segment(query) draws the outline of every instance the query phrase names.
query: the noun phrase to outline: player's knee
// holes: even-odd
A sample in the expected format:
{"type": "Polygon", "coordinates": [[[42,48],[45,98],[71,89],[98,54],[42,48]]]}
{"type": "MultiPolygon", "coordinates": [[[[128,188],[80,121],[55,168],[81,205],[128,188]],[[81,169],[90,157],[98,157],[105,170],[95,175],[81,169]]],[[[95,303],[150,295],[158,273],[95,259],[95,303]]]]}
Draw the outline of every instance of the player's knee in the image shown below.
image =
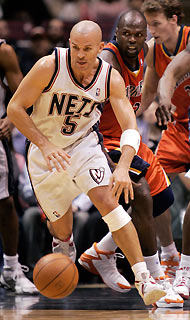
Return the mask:
{"type": "Polygon", "coordinates": [[[107,224],[109,228],[110,232],[112,232],[116,231],[120,229],[131,221],[131,219],[127,212],[125,211],[121,205],[120,205],[113,210],[104,216],[103,219],[107,224]]]}
{"type": "Polygon", "coordinates": [[[134,200],[131,204],[132,210],[132,217],[136,219],[149,219],[152,217],[153,213],[153,202],[152,197],[150,194],[149,186],[148,185],[145,179],[143,179],[145,178],[141,179],[141,184],[138,188],[138,186],[135,187],[134,194],[134,200]]]}
{"type": "Polygon", "coordinates": [[[150,189],[148,184],[145,178],[142,178],[140,179],[138,184],[133,186],[135,198],[137,201],[139,198],[139,202],[143,200],[144,198],[147,201],[152,198],[150,194],[150,189]]]}

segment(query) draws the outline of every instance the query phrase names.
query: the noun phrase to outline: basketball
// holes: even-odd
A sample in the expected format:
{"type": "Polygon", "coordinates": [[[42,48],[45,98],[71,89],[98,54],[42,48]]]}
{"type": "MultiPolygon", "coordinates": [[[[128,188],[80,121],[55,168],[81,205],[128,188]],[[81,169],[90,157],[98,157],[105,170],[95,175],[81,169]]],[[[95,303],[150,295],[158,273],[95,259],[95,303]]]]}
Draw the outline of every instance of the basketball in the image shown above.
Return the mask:
{"type": "Polygon", "coordinates": [[[42,257],[36,264],[33,271],[33,280],[35,285],[41,294],[47,297],[52,299],[56,299],[63,298],[69,295],[73,292],[77,285],[79,276],[78,274],[78,270],[76,266],[70,258],[60,253],[52,253],[42,257]]]}

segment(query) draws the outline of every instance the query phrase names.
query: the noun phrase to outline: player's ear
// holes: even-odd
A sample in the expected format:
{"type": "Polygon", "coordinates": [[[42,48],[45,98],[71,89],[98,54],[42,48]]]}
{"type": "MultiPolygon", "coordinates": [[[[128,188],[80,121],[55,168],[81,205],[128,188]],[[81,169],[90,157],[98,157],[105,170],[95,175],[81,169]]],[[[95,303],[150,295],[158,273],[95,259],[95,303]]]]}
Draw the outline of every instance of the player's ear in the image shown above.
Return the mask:
{"type": "Polygon", "coordinates": [[[101,53],[102,49],[103,51],[104,46],[104,42],[102,42],[104,41],[100,42],[98,53],[101,53]]]}
{"type": "Polygon", "coordinates": [[[172,17],[170,18],[173,23],[177,24],[178,23],[178,19],[177,15],[172,15],[172,17]]]}

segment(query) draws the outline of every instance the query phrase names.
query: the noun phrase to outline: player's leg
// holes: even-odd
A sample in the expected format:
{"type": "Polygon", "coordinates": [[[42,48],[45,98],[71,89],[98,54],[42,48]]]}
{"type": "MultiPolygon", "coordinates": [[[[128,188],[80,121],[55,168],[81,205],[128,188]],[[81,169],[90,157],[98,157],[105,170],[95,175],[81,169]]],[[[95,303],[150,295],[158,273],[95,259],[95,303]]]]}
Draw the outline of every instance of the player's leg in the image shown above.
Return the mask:
{"type": "Polygon", "coordinates": [[[73,227],[73,218],[72,207],[70,207],[66,213],[59,219],[54,222],[47,221],[47,225],[50,232],[53,237],[52,248],[53,252],[60,252],[68,256],[75,262],[76,258],[76,248],[73,239],[73,235],[72,231],[73,227]]]}
{"type": "Polygon", "coordinates": [[[156,232],[161,244],[161,255],[160,253],[161,260],[161,264],[166,275],[168,275],[171,277],[175,277],[175,273],[179,266],[180,257],[179,256],[173,237],[171,226],[171,215],[169,210],[167,210],[161,215],[156,218],[155,221],[156,232]]]}
{"type": "MultiPolygon", "coordinates": [[[[134,184],[134,192],[135,196],[132,205],[132,217],[139,236],[145,261],[149,270],[154,277],[159,277],[164,275],[161,269],[158,256],[156,238],[153,221],[152,197],[150,195],[149,187],[143,175],[146,175],[147,166],[149,159],[152,163],[153,153],[146,147],[149,156],[147,162],[143,160],[141,156],[136,156],[133,160],[131,167],[130,174],[133,180],[139,184],[134,184]],[[142,179],[138,177],[142,175],[142,179]]],[[[80,257],[79,262],[90,271],[93,272],[99,273],[108,286],[120,292],[127,292],[129,288],[125,278],[121,275],[119,273],[116,267],[116,261],[114,272],[113,271],[113,264],[109,258],[112,251],[111,257],[114,257],[116,248],[116,244],[115,244],[111,234],[107,234],[96,246],[93,246],[89,249],[80,257]],[[101,250],[101,259],[94,259],[99,252],[96,251],[101,250]],[[107,278],[110,268],[112,269],[112,277],[107,278]]],[[[155,164],[151,165],[147,172],[150,170],[155,178],[150,181],[154,180],[158,174],[158,184],[156,180],[156,187],[161,182],[165,180],[165,178],[162,168],[157,175],[158,160],[155,164]]],[[[109,154],[114,163],[118,162],[121,153],[117,150],[112,150],[109,154]]],[[[121,196],[120,201],[126,211],[128,208],[124,201],[121,196]]],[[[145,145],[141,144],[141,149],[145,145]]]]}
{"type": "MultiPolygon", "coordinates": [[[[185,171],[190,159],[189,157],[188,136],[186,137],[184,133],[181,134],[177,124],[175,126],[170,122],[167,130],[165,130],[159,143],[156,152],[159,161],[172,181],[178,173],[185,171]]],[[[171,225],[171,216],[169,210],[161,216],[156,219],[156,232],[160,241],[161,247],[161,263],[166,274],[174,277],[175,273],[179,266],[179,256],[173,237],[171,225]]]]}
{"type": "Polygon", "coordinates": [[[179,270],[176,271],[176,276],[174,282],[174,287],[177,292],[183,297],[187,299],[188,297],[189,299],[190,279],[190,245],[189,247],[190,239],[190,231],[189,233],[190,227],[190,202],[187,207],[186,211],[183,224],[183,232],[182,247],[181,262],[180,260],[179,270]]]}
{"type": "Polygon", "coordinates": [[[2,273],[0,279],[0,284],[6,288],[11,290],[14,292],[22,294],[23,293],[36,294],[38,291],[34,285],[24,276],[23,270],[27,271],[26,267],[21,266],[18,261],[18,256],[17,252],[18,248],[18,218],[13,199],[12,195],[14,190],[13,188],[14,184],[13,173],[13,169],[11,156],[7,141],[3,140],[4,141],[0,141],[0,230],[3,248],[3,266],[2,273]]]}
{"type": "Polygon", "coordinates": [[[74,160],[68,168],[59,172],[54,169],[53,173],[48,170],[43,157],[39,149],[32,145],[28,151],[28,168],[31,180],[36,197],[43,211],[47,218],[47,226],[53,238],[52,248],[53,252],[61,252],[69,256],[74,262],[76,258],[76,249],[73,240],[73,216],[71,206],[73,199],[78,196],[81,192],[72,178],[74,168],[76,161],[74,160]]]}
{"type": "Polygon", "coordinates": [[[5,255],[10,256],[16,256],[17,252],[18,244],[18,218],[14,205],[13,197],[9,196],[8,198],[2,199],[0,201],[0,230],[2,241],[3,251],[5,255]]]}
{"type": "Polygon", "coordinates": [[[145,304],[149,304],[154,300],[159,300],[162,295],[165,295],[164,291],[162,291],[161,286],[157,285],[151,277],[143,258],[137,233],[133,224],[129,216],[120,205],[118,206],[117,202],[112,198],[108,187],[102,186],[91,189],[88,193],[88,195],[93,203],[96,207],[103,217],[104,221],[107,223],[109,228],[112,233],[115,242],[126,256],[130,264],[135,275],[135,283],[140,295],[144,300],[145,304]],[[143,295],[142,285],[144,288],[144,293],[143,295]],[[145,277],[145,280],[142,278],[145,277]]]}

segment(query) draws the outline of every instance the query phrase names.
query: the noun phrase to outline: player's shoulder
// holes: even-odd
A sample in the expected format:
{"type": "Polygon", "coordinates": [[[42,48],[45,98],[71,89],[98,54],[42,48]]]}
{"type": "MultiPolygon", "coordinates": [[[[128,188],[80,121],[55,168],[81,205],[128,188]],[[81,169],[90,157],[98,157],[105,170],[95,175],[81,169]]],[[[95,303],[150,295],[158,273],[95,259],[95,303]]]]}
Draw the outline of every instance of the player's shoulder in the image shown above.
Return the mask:
{"type": "Polygon", "coordinates": [[[118,70],[117,70],[114,68],[113,67],[111,71],[111,75],[110,82],[112,87],[115,88],[116,91],[118,89],[119,91],[120,85],[121,87],[124,83],[124,81],[118,70]]]}
{"type": "Polygon", "coordinates": [[[8,66],[11,66],[16,63],[17,58],[15,50],[11,45],[6,43],[3,39],[0,39],[0,67],[4,69],[7,69],[8,66]]]}
{"type": "Polygon", "coordinates": [[[37,69],[38,68],[44,70],[50,69],[55,67],[55,56],[52,54],[44,56],[37,61],[35,65],[37,69]]]}
{"type": "Polygon", "coordinates": [[[108,63],[113,67],[120,72],[121,72],[119,63],[115,55],[112,51],[105,49],[101,52],[100,56],[102,59],[108,63]]]}
{"type": "Polygon", "coordinates": [[[8,45],[4,39],[0,39],[0,54],[1,56],[5,55],[5,56],[9,55],[8,56],[14,53],[15,55],[15,51],[13,47],[9,44],[8,45]]]}

